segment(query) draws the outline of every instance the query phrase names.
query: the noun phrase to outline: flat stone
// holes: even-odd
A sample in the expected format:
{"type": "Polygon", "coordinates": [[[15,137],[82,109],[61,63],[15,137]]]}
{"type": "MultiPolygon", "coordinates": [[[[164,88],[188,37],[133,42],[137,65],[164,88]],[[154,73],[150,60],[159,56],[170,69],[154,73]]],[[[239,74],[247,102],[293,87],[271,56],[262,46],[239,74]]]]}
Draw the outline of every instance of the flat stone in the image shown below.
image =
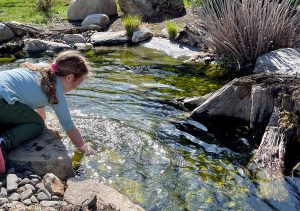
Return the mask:
{"type": "Polygon", "coordinates": [[[29,39],[24,41],[26,43],[23,49],[25,51],[29,53],[42,53],[47,51],[50,52],[59,52],[65,50],[71,49],[72,48],[68,45],[61,43],[56,42],[48,41],[37,39],[29,39]]]}
{"type": "Polygon", "coordinates": [[[26,184],[25,187],[27,189],[31,189],[34,193],[36,190],[34,186],[30,184],[26,184]]]}
{"type": "Polygon", "coordinates": [[[93,45],[90,43],[75,43],[76,49],[80,51],[85,51],[89,50],[93,48],[93,45]]]}
{"type": "Polygon", "coordinates": [[[18,177],[14,174],[8,174],[7,177],[7,191],[8,193],[15,192],[17,190],[18,186],[18,177]]]}
{"type": "Polygon", "coordinates": [[[86,42],[84,37],[80,34],[65,34],[63,38],[64,41],[68,43],[84,43],[86,42]]]}
{"type": "Polygon", "coordinates": [[[33,191],[31,189],[27,189],[27,190],[21,193],[21,200],[23,201],[30,198],[33,194],[33,191]]]}
{"type": "Polygon", "coordinates": [[[20,199],[20,194],[16,193],[12,193],[12,194],[8,196],[8,200],[11,201],[19,201],[20,199]]]}
{"type": "Polygon", "coordinates": [[[125,43],[129,41],[129,39],[127,36],[125,31],[120,31],[116,32],[98,32],[94,33],[91,37],[91,43],[94,45],[106,45],[117,44],[121,44],[125,43]]]}
{"type": "Polygon", "coordinates": [[[39,175],[33,174],[28,176],[30,180],[31,179],[38,179],[40,181],[42,179],[39,175]]]}
{"type": "Polygon", "coordinates": [[[18,187],[25,186],[23,185],[30,184],[30,179],[28,178],[24,178],[18,185],[18,187]]]}
{"type": "MultiPolygon", "coordinates": [[[[85,202],[91,199],[91,195],[95,195],[99,201],[100,197],[104,204],[113,204],[117,210],[119,209],[122,211],[140,211],[145,210],[139,206],[132,203],[128,198],[121,194],[116,190],[100,183],[96,180],[91,179],[85,180],[81,180],[75,177],[67,180],[67,188],[64,195],[64,199],[65,201],[74,205],[81,205],[85,202]]],[[[96,210],[100,210],[100,204],[97,204],[96,210]]]]}
{"type": "Polygon", "coordinates": [[[47,130],[42,136],[26,142],[13,150],[8,154],[7,159],[7,166],[10,167],[14,166],[17,170],[21,172],[25,170],[34,172],[38,175],[43,175],[49,172],[53,173],[58,177],[63,180],[65,180],[70,177],[73,176],[73,172],[71,160],[67,153],[66,149],[63,143],[55,137],[47,130]]]}

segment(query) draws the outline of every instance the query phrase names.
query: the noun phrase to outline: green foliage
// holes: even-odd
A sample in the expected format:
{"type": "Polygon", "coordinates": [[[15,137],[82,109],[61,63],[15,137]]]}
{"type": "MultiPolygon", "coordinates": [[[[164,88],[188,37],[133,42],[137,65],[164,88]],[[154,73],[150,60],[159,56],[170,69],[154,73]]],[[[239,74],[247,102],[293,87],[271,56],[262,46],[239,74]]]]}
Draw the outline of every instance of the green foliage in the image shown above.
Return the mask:
{"type": "Polygon", "coordinates": [[[165,21],[165,25],[167,29],[168,34],[170,39],[174,39],[177,35],[179,30],[177,29],[179,28],[175,22],[173,21],[165,21]]]}
{"type": "Polygon", "coordinates": [[[54,0],[37,0],[36,5],[37,10],[40,11],[45,12],[49,12],[51,10],[54,3],[54,0]]]}
{"type": "Polygon", "coordinates": [[[122,20],[122,22],[126,31],[126,32],[128,36],[132,36],[135,30],[136,31],[138,29],[141,23],[141,16],[135,15],[126,15],[122,20]]]}

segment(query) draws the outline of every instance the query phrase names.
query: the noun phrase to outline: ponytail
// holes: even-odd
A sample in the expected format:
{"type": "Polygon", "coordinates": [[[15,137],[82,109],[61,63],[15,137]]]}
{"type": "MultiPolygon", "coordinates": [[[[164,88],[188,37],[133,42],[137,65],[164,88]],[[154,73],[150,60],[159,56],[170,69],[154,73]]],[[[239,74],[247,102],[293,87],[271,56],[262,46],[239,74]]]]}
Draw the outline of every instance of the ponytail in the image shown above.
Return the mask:
{"type": "Polygon", "coordinates": [[[89,68],[86,61],[84,57],[80,55],[80,53],[76,51],[66,51],[59,54],[54,61],[53,65],[48,65],[40,67],[31,63],[24,63],[19,66],[23,67],[27,67],[33,71],[37,71],[41,74],[40,85],[43,92],[48,98],[48,103],[53,105],[54,104],[58,104],[58,100],[56,96],[56,76],[64,77],[70,74],[73,74],[76,80],[87,74],[89,68]]]}

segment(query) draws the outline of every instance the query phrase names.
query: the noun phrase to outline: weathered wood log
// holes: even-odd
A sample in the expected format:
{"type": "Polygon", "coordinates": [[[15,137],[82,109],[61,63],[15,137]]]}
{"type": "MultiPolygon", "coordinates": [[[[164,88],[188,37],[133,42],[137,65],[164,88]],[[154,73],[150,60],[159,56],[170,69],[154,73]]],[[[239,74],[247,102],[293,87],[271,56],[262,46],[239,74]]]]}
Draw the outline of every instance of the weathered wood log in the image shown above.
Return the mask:
{"type": "Polygon", "coordinates": [[[266,74],[258,74],[235,79],[224,86],[213,94],[203,103],[192,112],[191,118],[198,120],[202,118],[208,118],[211,116],[227,116],[240,118],[250,122],[250,125],[254,132],[254,139],[261,141],[261,144],[255,154],[253,164],[259,168],[264,168],[283,171],[285,167],[285,159],[289,143],[296,140],[299,114],[300,114],[300,78],[291,76],[266,74]]]}

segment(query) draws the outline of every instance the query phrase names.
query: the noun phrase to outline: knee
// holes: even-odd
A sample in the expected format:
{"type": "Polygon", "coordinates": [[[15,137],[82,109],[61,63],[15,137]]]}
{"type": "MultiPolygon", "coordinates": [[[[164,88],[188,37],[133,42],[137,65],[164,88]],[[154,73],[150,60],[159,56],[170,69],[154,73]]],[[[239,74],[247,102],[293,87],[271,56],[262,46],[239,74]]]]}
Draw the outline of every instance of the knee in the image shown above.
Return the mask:
{"type": "Polygon", "coordinates": [[[42,134],[45,129],[45,125],[44,122],[38,122],[40,123],[35,123],[34,126],[36,136],[38,136],[42,134]]]}

